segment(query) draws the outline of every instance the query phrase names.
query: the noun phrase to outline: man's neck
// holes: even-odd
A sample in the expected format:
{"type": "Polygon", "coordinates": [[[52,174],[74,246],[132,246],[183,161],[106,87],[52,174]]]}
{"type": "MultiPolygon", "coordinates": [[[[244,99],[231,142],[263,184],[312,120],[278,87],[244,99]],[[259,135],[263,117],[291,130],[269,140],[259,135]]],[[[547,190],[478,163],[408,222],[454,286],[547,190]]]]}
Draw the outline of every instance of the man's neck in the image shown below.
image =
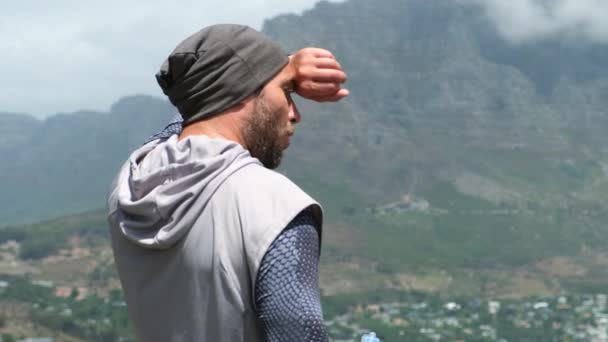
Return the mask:
{"type": "Polygon", "coordinates": [[[179,141],[193,135],[204,135],[213,138],[218,138],[233,141],[239,144],[244,148],[248,149],[242,135],[242,129],[245,118],[251,114],[255,106],[255,97],[251,96],[245,100],[221,113],[214,115],[209,118],[192,123],[184,127],[179,137],[179,141]]]}
{"type": "Polygon", "coordinates": [[[240,126],[234,118],[227,116],[218,117],[220,116],[201,121],[199,121],[185,126],[179,136],[180,141],[190,136],[199,135],[204,135],[213,138],[223,139],[233,141],[246,148],[241,133],[240,126]]]}

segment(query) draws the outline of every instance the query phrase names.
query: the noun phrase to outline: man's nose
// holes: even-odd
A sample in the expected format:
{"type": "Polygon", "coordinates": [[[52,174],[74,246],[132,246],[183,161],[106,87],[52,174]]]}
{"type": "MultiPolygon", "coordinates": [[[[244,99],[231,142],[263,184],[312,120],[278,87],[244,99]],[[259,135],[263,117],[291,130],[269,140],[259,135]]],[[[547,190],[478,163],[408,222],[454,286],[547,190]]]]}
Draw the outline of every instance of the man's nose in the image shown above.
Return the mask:
{"type": "Polygon", "coordinates": [[[294,123],[295,124],[299,123],[301,120],[301,116],[299,111],[294,101],[290,97],[289,102],[290,106],[289,117],[290,122],[294,123]]]}

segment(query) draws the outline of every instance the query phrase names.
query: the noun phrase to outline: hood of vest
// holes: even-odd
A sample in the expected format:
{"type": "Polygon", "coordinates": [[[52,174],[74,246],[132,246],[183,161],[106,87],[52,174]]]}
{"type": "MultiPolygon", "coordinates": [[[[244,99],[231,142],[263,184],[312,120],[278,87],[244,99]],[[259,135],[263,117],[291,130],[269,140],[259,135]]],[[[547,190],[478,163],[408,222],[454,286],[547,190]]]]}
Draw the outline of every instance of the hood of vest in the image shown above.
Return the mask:
{"type": "Polygon", "coordinates": [[[144,248],[163,250],[170,248],[186,235],[217,189],[231,174],[250,164],[262,164],[256,159],[251,157],[250,153],[237,143],[228,140],[214,139],[204,136],[192,136],[179,141],[175,135],[165,141],[153,141],[134,151],[113,183],[108,202],[111,219],[115,221],[123,234],[127,239],[144,248]]]}

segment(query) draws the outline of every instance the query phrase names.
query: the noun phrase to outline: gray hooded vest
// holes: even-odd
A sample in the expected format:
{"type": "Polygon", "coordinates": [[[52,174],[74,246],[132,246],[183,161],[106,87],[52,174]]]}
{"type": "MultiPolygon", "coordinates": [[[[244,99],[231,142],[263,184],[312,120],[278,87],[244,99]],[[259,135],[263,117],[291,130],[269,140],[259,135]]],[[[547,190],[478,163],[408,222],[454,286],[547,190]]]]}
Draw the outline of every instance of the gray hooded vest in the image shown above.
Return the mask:
{"type": "Polygon", "coordinates": [[[198,135],[180,141],[174,136],[163,142],[153,141],[135,151],[121,169],[113,184],[108,200],[110,232],[115,259],[130,315],[139,341],[147,342],[190,341],[229,342],[236,341],[263,341],[255,313],[254,295],[255,281],[261,260],[272,242],[298,213],[308,207],[312,207],[319,225],[322,220],[321,206],[285,177],[264,167],[237,143],[198,135]]]}

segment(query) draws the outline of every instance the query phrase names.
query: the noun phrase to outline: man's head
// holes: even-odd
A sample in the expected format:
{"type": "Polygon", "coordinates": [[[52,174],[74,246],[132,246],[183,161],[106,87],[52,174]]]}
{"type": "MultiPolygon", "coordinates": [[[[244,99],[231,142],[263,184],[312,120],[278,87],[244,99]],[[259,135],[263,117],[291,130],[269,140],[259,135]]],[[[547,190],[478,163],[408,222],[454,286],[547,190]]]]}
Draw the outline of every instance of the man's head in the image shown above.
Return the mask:
{"type": "Polygon", "coordinates": [[[242,137],[244,144],[253,156],[259,159],[265,167],[273,169],[279,166],[284,150],[289,146],[290,138],[295,132],[295,125],[302,119],[291,97],[293,90],[293,76],[290,68],[286,67],[265,85],[261,92],[252,99],[251,110],[246,111],[243,117],[242,132],[242,137]]]}
{"type": "Polygon", "coordinates": [[[293,134],[295,124],[301,120],[290,94],[293,90],[295,74],[289,64],[289,58],[278,45],[262,34],[248,27],[236,25],[215,25],[199,31],[180,44],[163,64],[157,76],[158,83],[174,105],[178,108],[184,120],[184,132],[193,126],[205,126],[201,132],[215,134],[237,141],[246,148],[268,168],[276,168],[280,162],[283,150],[289,145],[289,136],[293,134]]]}
{"type": "Polygon", "coordinates": [[[223,112],[250,96],[260,89],[289,62],[288,56],[277,44],[261,33],[246,26],[227,24],[206,27],[192,35],[179,44],[163,64],[156,76],[158,82],[163,91],[178,109],[184,120],[185,125],[223,112]]]}

